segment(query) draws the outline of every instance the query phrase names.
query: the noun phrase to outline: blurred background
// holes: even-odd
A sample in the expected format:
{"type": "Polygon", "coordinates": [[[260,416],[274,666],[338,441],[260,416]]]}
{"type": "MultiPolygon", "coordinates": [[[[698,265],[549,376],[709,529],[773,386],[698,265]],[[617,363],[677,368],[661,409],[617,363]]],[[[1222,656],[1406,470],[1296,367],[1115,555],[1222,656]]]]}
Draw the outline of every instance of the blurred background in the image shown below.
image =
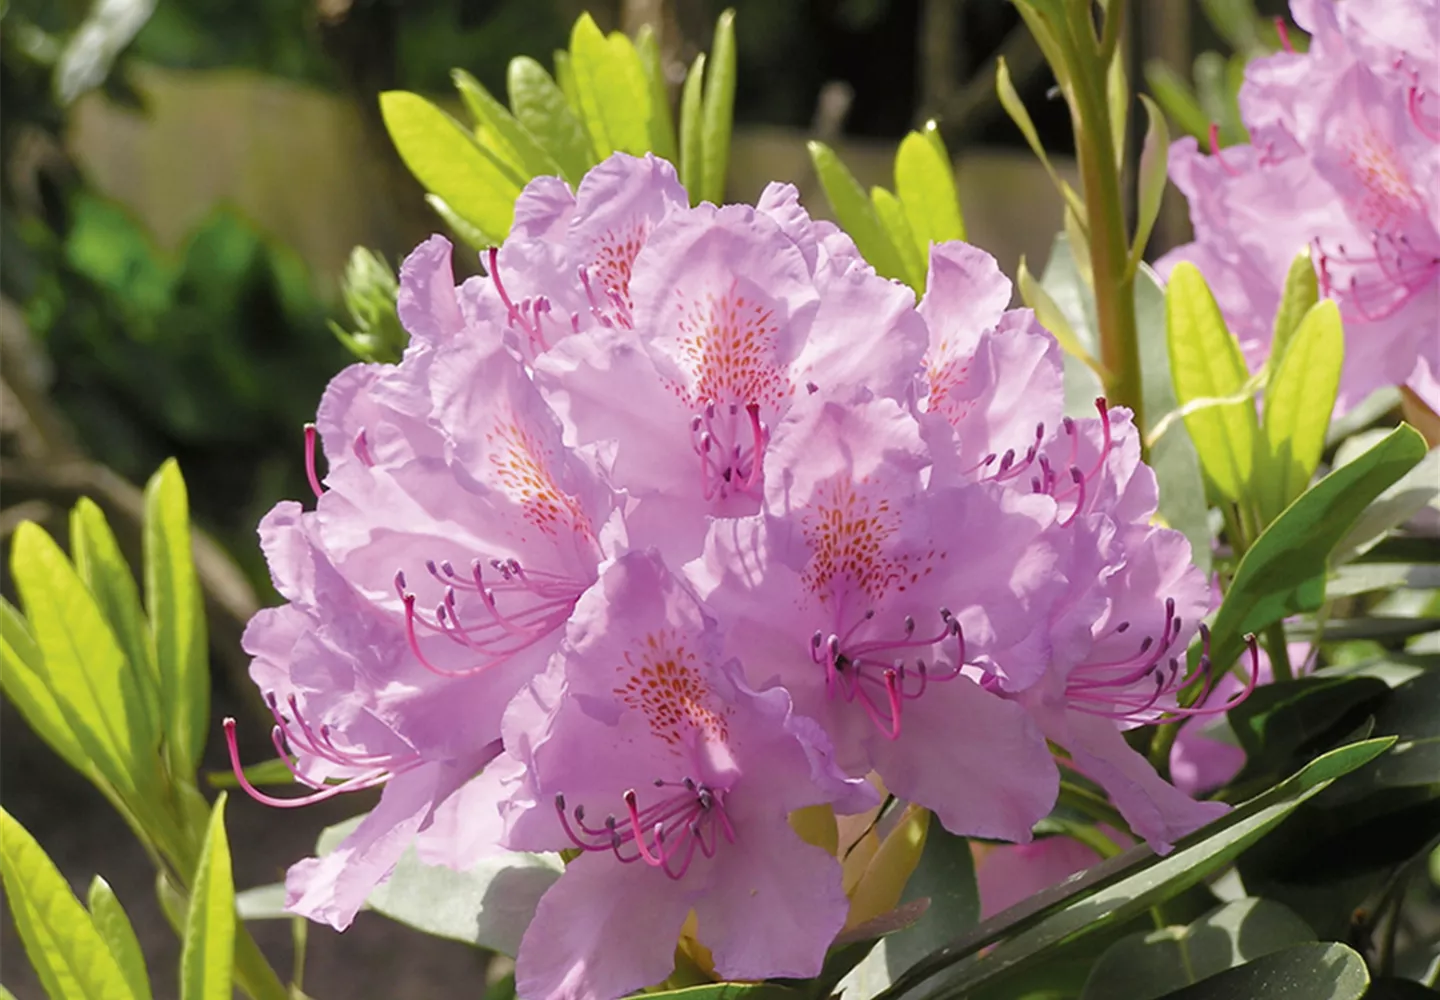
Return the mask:
{"type": "MultiPolygon", "coordinates": [[[[419,240],[443,227],[393,150],[378,115],[377,94],[399,87],[457,107],[449,71],[460,66],[501,97],[509,58],[526,53],[547,64],[584,9],[605,29],[653,26],[675,75],[708,45],[717,14],[736,8],[739,73],[729,200],[753,200],[769,179],[795,182],[814,215],[828,214],[803,144],[811,137],[831,143],[863,183],[888,183],[895,143],[913,126],[935,117],[955,158],[969,235],[1012,272],[1022,253],[1039,267],[1061,222],[1058,198],[994,96],[994,64],[1003,55],[1046,145],[1065,174],[1070,123],[1038,51],[1005,0],[108,0],[0,0],[0,539],[29,518],[63,539],[66,511],[81,494],[98,500],[132,557],[139,556],[139,487],[166,456],[181,460],[196,522],[206,533],[198,554],[211,617],[215,718],[251,710],[239,633],[256,607],[275,601],[255,542],[255,523],[280,497],[306,497],[301,432],[326,382],[351,359],[329,326],[346,322],[339,286],[352,247],[368,246],[393,265],[419,240]]],[[[178,946],[155,905],[151,868],[126,828],[96,792],[49,751],[6,704],[0,717],[0,796],[79,888],[97,871],[109,880],[139,927],[159,996],[173,995],[178,946]]],[[[1175,135],[1217,122],[1234,142],[1233,89],[1245,57],[1266,49],[1265,18],[1284,8],[1248,0],[1150,0],[1133,5],[1127,40],[1132,77],[1164,97],[1175,135]]],[[[423,936],[365,913],[344,940],[322,927],[310,927],[305,986],[314,997],[478,997],[488,958],[470,947],[423,936]]],[[[280,815],[238,797],[229,808],[239,887],[272,882],[313,846],[317,831],[370,805],[355,798],[280,815]]],[[[0,976],[20,1000],[41,995],[6,916],[0,931],[0,976]]],[[[278,967],[290,962],[291,927],[278,921],[255,928],[278,967]]],[[[1152,254],[1188,237],[1183,203],[1162,214],[1152,254]]],[[[266,726],[255,720],[246,758],[267,758],[266,726]]],[[[218,726],[208,761],[225,768],[218,726]]]]}

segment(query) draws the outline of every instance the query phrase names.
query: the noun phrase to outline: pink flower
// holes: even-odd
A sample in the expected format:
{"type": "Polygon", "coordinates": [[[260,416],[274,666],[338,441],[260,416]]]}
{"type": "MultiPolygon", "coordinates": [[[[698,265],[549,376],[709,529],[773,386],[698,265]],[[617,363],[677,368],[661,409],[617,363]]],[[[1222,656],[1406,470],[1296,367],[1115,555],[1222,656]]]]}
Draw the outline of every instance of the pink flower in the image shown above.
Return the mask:
{"type": "Polygon", "coordinates": [[[581,853],[542,900],[517,957],[519,994],[568,1000],[606,1000],[665,979],[672,969],[675,942],[688,913],[693,909],[718,974],[728,979],[815,976],[848,910],[837,859],[799,839],[787,817],[795,809],[827,802],[855,812],[878,801],[868,783],[842,776],[830,761],[828,739],[816,724],[793,713],[789,695],[779,687],[757,692],[746,685],[735,662],[721,661],[716,623],[654,555],[632,553],[613,564],[575,610],[564,651],[508,708],[506,746],[525,767],[521,790],[512,796],[507,845],[528,850],[580,849],[581,853]]]}
{"type": "Polygon", "coordinates": [[[261,801],[291,806],[385,783],[382,805],[332,855],[293,868],[287,881],[292,909],[342,928],[447,796],[499,751],[500,721],[508,699],[547,662],[579,597],[598,576],[616,500],[589,460],[564,447],[558,422],[501,340],[469,337],[465,307],[449,270],[449,246],[437,238],[417,249],[402,271],[401,316],[417,339],[399,366],[357,365],[336,376],[320,406],[319,427],[331,469],[313,512],[282,502],[261,526],[275,584],[289,604],[259,613],[246,631],[245,648],[255,657],[251,674],[272,703],[277,753],[296,755],[295,777],[315,791],[303,799],[280,800],[252,791],[261,801]]]}
{"type": "Polygon", "coordinates": [[[840,765],[856,776],[875,769],[893,793],[932,809],[956,833],[1022,840],[1054,803],[1057,773],[1042,738],[1021,709],[985,691],[965,671],[1004,651],[1015,655],[1034,639],[1035,608],[1059,588],[1052,572],[1055,557],[1044,532],[1054,519],[1054,503],[1043,496],[1022,497],[983,483],[927,489],[928,456],[916,420],[891,399],[873,399],[847,406],[817,398],[798,403],[778,430],[767,457],[765,513],[751,518],[714,522],[704,557],[689,568],[706,598],[730,625],[726,648],[741,658],[753,682],[782,684],[791,691],[799,711],[820,721],[835,742],[840,765]]]}
{"type": "Polygon", "coordinates": [[[1253,368],[1264,361],[1285,275],[1295,254],[1310,247],[1323,294],[1338,301],[1347,326],[1346,357],[1337,407],[1341,413],[1381,386],[1405,383],[1433,408],[1440,403],[1440,337],[1440,204],[1435,194],[1440,172],[1440,79],[1433,26],[1440,12],[1433,0],[1398,0],[1391,2],[1295,0],[1293,15],[1314,37],[1308,54],[1284,52],[1250,63],[1241,93],[1242,113],[1253,143],[1201,156],[1193,139],[1180,140],[1171,150],[1171,177],[1189,198],[1197,240],[1168,254],[1158,265],[1163,274],[1179,260],[1192,260],[1204,273],[1253,368]]]}

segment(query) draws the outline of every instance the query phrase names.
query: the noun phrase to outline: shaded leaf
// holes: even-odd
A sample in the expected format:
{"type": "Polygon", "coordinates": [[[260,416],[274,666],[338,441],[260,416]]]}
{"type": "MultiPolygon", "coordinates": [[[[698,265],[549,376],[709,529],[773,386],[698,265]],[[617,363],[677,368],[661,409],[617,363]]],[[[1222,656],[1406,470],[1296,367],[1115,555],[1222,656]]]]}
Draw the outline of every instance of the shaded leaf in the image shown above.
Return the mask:
{"type": "Polygon", "coordinates": [[[1359,954],[1342,944],[1318,942],[1294,946],[1262,957],[1255,961],[1215,975],[1195,984],[1165,995],[1164,1000],[1233,1000],[1238,997],[1252,997],[1258,1000],[1358,1000],[1365,995],[1370,979],[1364,961],[1359,954]]]}

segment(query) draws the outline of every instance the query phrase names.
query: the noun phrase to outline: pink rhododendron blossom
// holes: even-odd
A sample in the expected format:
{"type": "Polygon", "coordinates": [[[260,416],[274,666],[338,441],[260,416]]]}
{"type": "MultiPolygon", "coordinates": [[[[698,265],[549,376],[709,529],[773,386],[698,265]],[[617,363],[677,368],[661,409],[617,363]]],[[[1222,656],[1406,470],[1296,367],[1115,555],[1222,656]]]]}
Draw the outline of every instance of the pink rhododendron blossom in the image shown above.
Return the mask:
{"type": "Polygon", "coordinates": [[[1433,0],[1294,0],[1293,16],[1313,37],[1309,53],[1284,52],[1250,62],[1239,100],[1252,143],[1202,155],[1193,139],[1181,139],[1171,150],[1171,177],[1190,200],[1196,242],[1173,251],[1158,264],[1162,274],[1180,260],[1192,260],[1204,274],[1253,368],[1264,362],[1286,272],[1298,251],[1310,248],[1323,294],[1337,300],[1346,324],[1346,355],[1337,407],[1342,412],[1382,386],[1405,384],[1433,409],[1440,403],[1440,202],[1440,70],[1435,29],[1440,8],[1433,0]]]}
{"type": "Polygon", "coordinates": [[[509,825],[508,846],[533,850],[581,849],[582,853],[543,899],[518,954],[517,985],[522,996],[605,1000],[668,976],[681,926],[692,909],[719,974],[729,979],[815,975],[848,910],[837,859],[800,839],[787,818],[794,809],[831,802],[856,811],[877,801],[868,783],[843,776],[830,761],[828,739],[816,723],[795,714],[785,689],[750,689],[734,661],[722,661],[715,623],[654,555],[632,553],[613,564],[575,610],[564,651],[509,707],[506,744],[525,766],[525,800],[534,804],[509,825]]]}
{"type": "Polygon", "coordinates": [[[767,462],[765,514],[713,524],[705,557],[690,567],[703,592],[729,623],[728,649],[741,657],[754,682],[779,682],[792,691],[800,711],[821,720],[835,741],[840,762],[853,775],[875,769],[895,794],[933,809],[952,832],[1021,840],[1054,802],[1058,777],[1041,735],[1020,709],[987,692],[961,671],[1005,650],[1013,654],[1033,638],[1036,607],[1060,587],[1052,571],[1056,557],[1045,535],[1056,510],[1049,497],[1013,495],[986,483],[926,489],[927,454],[915,419],[892,400],[874,399],[848,406],[813,398],[797,406],[777,431],[767,462]]]}
{"type": "Polygon", "coordinates": [[[1125,744],[1126,727],[1224,709],[1223,690],[1189,706],[1209,673],[1182,667],[1210,598],[1180,534],[1151,525],[1158,497],[1128,413],[1099,401],[1093,418],[1065,417],[1058,347],[1027,310],[1007,310],[1011,287],[987,253],[957,242],[933,247],[926,298],[877,275],[838,228],[809,218],[791,187],[772,184],[754,206],[691,206],[669,163],[616,153],[572,189],[550,177],[525,187],[510,237],[486,257],[486,276],[455,284],[449,243],[435,236],[403,265],[397,311],[412,340],[398,366],[354,365],[332,380],[306,442],[316,508],[282,503],[261,524],[265,553],[285,605],[256,615],[244,642],[274,715],[273,743],[310,796],[259,800],[289,806],[383,785],[381,802],[333,853],[294,865],[287,879],[288,908],[342,929],[410,846],[426,862],[464,870],[497,851],[573,851],[564,873],[542,900],[516,959],[521,996],[608,1000],[666,979],[686,920],[724,978],[814,976],[850,911],[838,860],[791,829],[795,810],[824,805],[845,816],[877,807],[877,783],[964,835],[1024,842],[1056,802],[1061,764],[1102,785],[1137,834],[1162,849],[1224,808],[1190,800],[1125,744]]]}

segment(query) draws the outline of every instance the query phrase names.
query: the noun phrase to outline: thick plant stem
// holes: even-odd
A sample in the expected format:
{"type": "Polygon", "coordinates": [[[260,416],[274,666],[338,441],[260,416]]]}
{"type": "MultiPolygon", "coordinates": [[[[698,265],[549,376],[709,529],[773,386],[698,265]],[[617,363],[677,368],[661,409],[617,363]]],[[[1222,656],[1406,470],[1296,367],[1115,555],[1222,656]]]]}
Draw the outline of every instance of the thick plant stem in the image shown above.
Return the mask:
{"type": "Polygon", "coordinates": [[[1131,408],[1137,428],[1145,429],[1139,345],[1134,298],[1134,274],[1130,266],[1130,242],[1123,200],[1120,169],[1112,144],[1112,122],[1105,90],[1109,58],[1116,48],[1125,6],[1118,0],[1111,0],[1102,42],[1095,41],[1087,4],[1071,6],[1069,26],[1075,63],[1071,71],[1073,124],[1087,217],[1085,223],[1094,287],[1100,351],[1106,395],[1111,404],[1131,408]]]}
{"type": "Polygon", "coordinates": [[[1283,623],[1277,622],[1266,628],[1266,647],[1271,666],[1273,681],[1278,682],[1293,680],[1294,674],[1289,658],[1287,643],[1283,623]]]}

